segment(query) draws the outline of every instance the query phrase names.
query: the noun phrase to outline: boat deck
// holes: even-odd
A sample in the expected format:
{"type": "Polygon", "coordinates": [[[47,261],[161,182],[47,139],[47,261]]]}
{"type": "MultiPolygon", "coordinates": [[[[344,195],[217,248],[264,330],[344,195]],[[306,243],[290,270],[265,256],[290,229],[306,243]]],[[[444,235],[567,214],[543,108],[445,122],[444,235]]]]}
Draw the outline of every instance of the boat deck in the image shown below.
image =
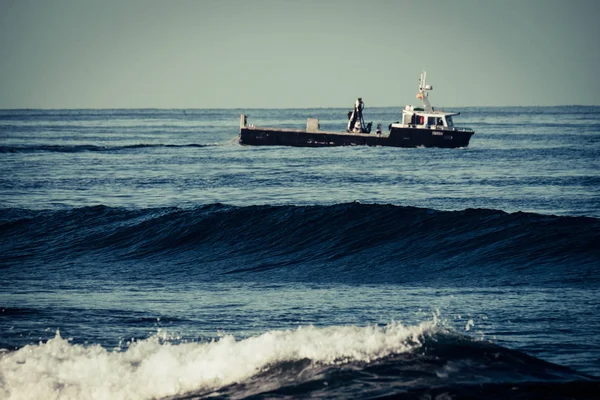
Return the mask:
{"type": "Polygon", "coordinates": [[[375,134],[377,133],[364,133],[350,132],[330,131],[320,130],[310,131],[299,129],[282,128],[270,127],[259,127],[251,125],[248,125],[241,128],[243,129],[251,131],[251,130],[265,132],[271,132],[276,133],[280,132],[297,133],[303,134],[304,133],[316,134],[317,135],[321,134],[332,135],[347,136],[349,135],[359,137],[365,137],[365,138],[377,136],[378,137],[385,137],[389,136],[389,133],[375,134]]]}

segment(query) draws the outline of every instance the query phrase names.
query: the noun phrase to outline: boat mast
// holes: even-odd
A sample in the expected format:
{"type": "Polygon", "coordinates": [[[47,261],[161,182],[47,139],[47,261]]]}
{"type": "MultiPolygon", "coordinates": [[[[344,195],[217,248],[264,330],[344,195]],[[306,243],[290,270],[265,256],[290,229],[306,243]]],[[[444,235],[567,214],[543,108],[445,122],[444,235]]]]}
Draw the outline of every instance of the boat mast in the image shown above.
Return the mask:
{"type": "Polygon", "coordinates": [[[419,79],[419,91],[416,97],[423,102],[425,112],[426,111],[433,111],[433,107],[431,105],[428,99],[428,93],[426,93],[434,88],[430,85],[426,85],[425,81],[426,79],[426,71],[423,71],[419,79]]]}

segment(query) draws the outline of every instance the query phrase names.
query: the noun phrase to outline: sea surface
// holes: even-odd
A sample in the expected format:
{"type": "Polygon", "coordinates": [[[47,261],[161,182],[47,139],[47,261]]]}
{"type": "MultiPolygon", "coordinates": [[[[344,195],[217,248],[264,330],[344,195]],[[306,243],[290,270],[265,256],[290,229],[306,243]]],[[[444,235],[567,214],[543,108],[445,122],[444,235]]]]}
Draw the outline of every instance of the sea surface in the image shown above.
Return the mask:
{"type": "MultiPolygon", "coordinates": [[[[600,107],[461,108],[455,124],[476,130],[467,149],[360,147],[312,148],[239,146],[239,113],[257,126],[304,127],[307,117],[319,118],[322,130],[344,130],[347,109],[79,110],[0,110],[0,399],[12,399],[383,398],[461,399],[598,399],[600,392],[600,107]]],[[[366,108],[366,120],[385,126],[400,119],[400,108],[366,108]]]]}

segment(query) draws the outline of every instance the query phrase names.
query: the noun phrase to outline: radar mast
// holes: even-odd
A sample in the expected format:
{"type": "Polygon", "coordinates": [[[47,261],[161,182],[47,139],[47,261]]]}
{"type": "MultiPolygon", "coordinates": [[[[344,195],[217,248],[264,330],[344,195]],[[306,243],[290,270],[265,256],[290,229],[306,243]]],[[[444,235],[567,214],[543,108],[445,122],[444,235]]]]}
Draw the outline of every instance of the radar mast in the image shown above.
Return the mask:
{"type": "Polygon", "coordinates": [[[426,71],[423,71],[420,76],[419,81],[419,91],[416,97],[422,101],[425,111],[433,111],[433,107],[431,105],[428,99],[428,91],[433,90],[432,86],[426,84],[426,71]]]}

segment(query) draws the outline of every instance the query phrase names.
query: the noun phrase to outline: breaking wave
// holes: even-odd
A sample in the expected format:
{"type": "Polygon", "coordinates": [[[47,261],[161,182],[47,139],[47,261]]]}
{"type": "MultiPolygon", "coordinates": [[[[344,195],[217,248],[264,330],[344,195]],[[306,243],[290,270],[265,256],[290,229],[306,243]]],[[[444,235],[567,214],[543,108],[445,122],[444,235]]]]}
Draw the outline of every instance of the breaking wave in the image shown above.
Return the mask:
{"type": "Polygon", "coordinates": [[[397,395],[434,392],[442,389],[467,393],[477,387],[482,394],[471,398],[487,398],[499,387],[486,388],[482,385],[492,382],[497,386],[510,383],[513,394],[536,393],[551,385],[555,390],[566,387],[570,390],[598,388],[599,384],[592,378],[562,367],[487,342],[477,341],[447,330],[440,326],[435,319],[412,327],[393,322],[386,326],[362,326],[301,327],[295,330],[269,331],[257,336],[238,339],[230,335],[203,342],[179,342],[170,338],[166,332],[160,332],[146,340],[130,342],[116,349],[107,349],[98,345],[86,346],[73,344],[58,334],[47,342],[27,346],[0,356],[0,397],[10,399],[40,398],[57,399],[126,399],[230,397],[241,398],[252,396],[279,397],[309,396],[314,397],[337,397],[397,395]]]}

